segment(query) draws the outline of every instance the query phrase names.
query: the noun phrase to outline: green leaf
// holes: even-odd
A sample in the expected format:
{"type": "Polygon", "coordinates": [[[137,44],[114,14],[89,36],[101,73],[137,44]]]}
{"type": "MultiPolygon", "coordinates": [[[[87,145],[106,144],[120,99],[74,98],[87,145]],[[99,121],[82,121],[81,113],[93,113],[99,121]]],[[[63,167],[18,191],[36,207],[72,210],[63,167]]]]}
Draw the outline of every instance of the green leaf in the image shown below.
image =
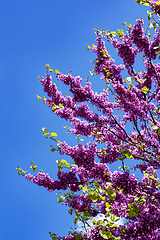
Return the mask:
{"type": "Polygon", "coordinates": [[[138,203],[141,207],[146,201],[146,196],[142,196],[138,201],[138,203]]]}
{"type": "Polygon", "coordinates": [[[67,168],[69,168],[70,162],[69,164],[66,160],[62,159],[61,162],[66,165],[64,166],[67,168]]]}
{"type": "Polygon", "coordinates": [[[130,203],[133,203],[134,201],[134,199],[132,199],[131,198],[130,203]]]}
{"type": "Polygon", "coordinates": [[[58,75],[59,71],[58,69],[57,69],[55,69],[55,73],[57,73],[58,75]]]}
{"type": "Polygon", "coordinates": [[[49,69],[48,67],[49,72],[53,72],[53,68],[52,70],[50,66],[49,69]]]}
{"type": "Polygon", "coordinates": [[[52,239],[53,240],[57,240],[57,237],[53,236],[52,239]]]}
{"type": "Polygon", "coordinates": [[[52,107],[52,112],[55,112],[58,107],[55,105],[53,106],[52,107]]]}
{"type": "Polygon", "coordinates": [[[118,159],[123,161],[126,157],[127,158],[133,159],[133,156],[128,149],[123,150],[125,151],[118,151],[118,152],[123,154],[126,155],[119,158],[118,159]]]}
{"type": "Polygon", "coordinates": [[[41,97],[37,95],[38,100],[42,99],[41,98],[41,97]]]}
{"type": "Polygon", "coordinates": [[[146,93],[150,90],[145,86],[144,86],[141,91],[146,94],[148,94],[146,93]]]}
{"type": "Polygon", "coordinates": [[[134,213],[133,209],[130,209],[128,213],[129,217],[131,217],[135,216],[134,213]]]}
{"type": "Polygon", "coordinates": [[[134,203],[133,207],[134,211],[138,213],[141,211],[141,208],[136,206],[134,203]]]}
{"type": "Polygon", "coordinates": [[[55,149],[54,147],[49,150],[52,152],[56,151],[56,147],[55,149]]]}
{"type": "Polygon", "coordinates": [[[73,209],[72,208],[68,210],[68,212],[71,216],[72,215],[73,209]]]}
{"type": "Polygon", "coordinates": [[[133,159],[133,155],[129,152],[128,152],[125,154],[126,158],[133,159]]]}
{"type": "Polygon", "coordinates": [[[51,136],[57,137],[57,134],[53,132],[51,132],[51,136]]]}
{"type": "Polygon", "coordinates": [[[118,224],[114,224],[109,227],[116,227],[117,225],[118,224]]]}
{"type": "Polygon", "coordinates": [[[106,197],[104,196],[99,195],[99,198],[103,200],[106,200],[106,197]]]}
{"type": "Polygon", "coordinates": [[[110,32],[114,35],[117,33],[114,31],[110,32]]]}
{"type": "Polygon", "coordinates": [[[145,4],[144,2],[143,5],[147,6],[151,6],[150,5],[147,0],[145,0],[145,4]]]}
{"type": "Polygon", "coordinates": [[[137,0],[134,2],[138,2],[136,3],[141,4],[142,0],[137,0]]]}
{"type": "Polygon", "coordinates": [[[152,182],[151,178],[149,176],[149,186],[151,186],[152,182]]]}
{"type": "Polygon", "coordinates": [[[99,220],[96,222],[97,227],[98,226],[100,225],[105,227],[106,226],[104,222],[105,221],[99,220]]]}
{"type": "Polygon", "coordinates": [[[62,203],[62,200],[61,200],[57,198],[57,203],[62,203]]]}
{"type": "Polygon", "coordinates": [[[87,198],[92,200],[93,202],[97,202],[99,198],[99,195],[95,193],[91,194],[93,193],[89,193],[87,197],[87,198]]]}
{"type": "Polygon", "coordinates": [[[48,131],[44,131],[43,134],[43,136],[45,136],[49,135],[48,131]]]}
{"type": "Polygon", "coordinates": [[[115,200],[116,196],[116,190],[113,190],[110,188],[107,189],[107,194],[110,199],[111,200],[115,200]]]}
{"type": "Polygon", "coordinates": [[[132,84],[128,87],[127,91],[130,91],[132,89],[133,83],[130,83],[132,84]]]}
{"type": "Polygon", "coordinates": [[[62,108],[64,107],[60,102],[59,107],[63,107],[62,108]]]}
{"type": "Polygon", "coordinates": [[[86,191],[88,191],[88,186],[84,186],[83,188],[82,186],[82,190],[85,194],[86,191]]]}
{"type": "Polygon", "coordinates": [[[61,162],[65,164],[68,163],[65,159],[62,159],[61,162]]]}
{"type": "Polygon", "coordinates": [[[147,11],[148,15],[151,17],[151,12],[149,11],[147,11]]]}
{"type": "Polygon", "coordinates": [[[59,163],[58,168],[58,170],[64,169],[62,168],[64,167],[62,163],[59,163]]]}
{"type": "Polygon", "coordinates": [[[149,28],[153,28],[153,24],[150,22],[149,24],[149,28]]]}
{"type": "Polygon", "coordinates": [[[111,221],[114,222],[118,221],[120,218],[113,214],[111,214],[110,217],[111,221]]]}
{"type": "Polygon", "coordinates": [[[137,76],[137,80],[140,84],[142,82],[137,76]]]}
{"type": "Polygon", "coordinates": [[[76,216],[74,220],[74,224],[78,224],[77,223],[79,219],[77,216],[76,216]]]}
{"type": "Polygon", "coordinates": [[[111,205],[112,206],[109,202],[106,202],[106,206],[108,209],[111,205]]]}
{"type": "Polygon", "coordinates": [[[105,239],[109,239],[113,236],[112,235],[109,229],[108,229],[107,233],[105,230],[99,230],[100,235],[105,239]]]}
{"type": "Polygon", "coordinates": [[[75,164],[71,164],[72,167],[78,166],[75,164]]]}
{"type": "Polygon", "coordinates": [[[128,203],[128,207],[127,210],[128,208],[128,213],[129,217],[133,217],[134,215],[136,218],[141,210],[141,208],[137,207],[134,203],[133,205],[129,204],[128,203]]]}
{"type": "Polygon", "coordinates": [[[93,75],[94,77],[94,73],[91,71],[89,71],[92,77],[93,75]]]}
{"type": "Polygon", "coordinates": [[[61,199],[65,199],[65,197],[61,195],[60,196],[61,199]]]}

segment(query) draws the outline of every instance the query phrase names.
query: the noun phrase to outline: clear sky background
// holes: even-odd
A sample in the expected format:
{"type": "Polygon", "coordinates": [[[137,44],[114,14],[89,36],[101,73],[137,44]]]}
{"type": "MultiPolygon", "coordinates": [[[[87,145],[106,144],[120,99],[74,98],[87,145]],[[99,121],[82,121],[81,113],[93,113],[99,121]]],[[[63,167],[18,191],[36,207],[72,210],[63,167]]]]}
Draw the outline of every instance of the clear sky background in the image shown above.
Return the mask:
{"type": "MultiPolygon", "coordinates": [[[[54,115],[49,108],[45,106],[42,102],[37,100],[37,95],[44,96],[42,88],[37,75],[45,75],[45,64],[49,63],[52,68],[61,70],[60,72],[67,73],[71,70],[74,76],[79,75],[84,79],[89,75],[89,71],[94,68],[90,60],[96,57],[91,51],[86,50],[86,44],[92,45],[95,41],[96,37],[94,33],[93,28],[99,27],[104,30],[116,30],[124,27],[123,21],[134,24],[136,19],[143,17],[147,19],[147,8],[136,4],[134,0],[108,1],[110,0],[76,0],[61,0],[57,1],[53,0],[25,0],[23,1],[15,0],[0,1],[0,30],[1,34],[0,43],[0,100],[1,114],[0,121],[1,135],[0,146],[1,158],[0,181],[1,193],[0,202],[0,239],[5,240],[49,240],[49,231],[55,232],[62,236],[67,235],[69,228],[74,226],[72,223],[73,217],[69,215],[67,207],[57,204],[57,197],[54,193],[50,193],[45,189],[34,184],[28,182],[22,177],[18,177],[16,167],[19,166],[26,170],[31,171],[29,167],[32,160],[37,164],[39,169],[43,168],[46,173],[49,172],[52,177],[56,179],[57,165],[54,160],[63,158],[64,157],[50,151],[51,140],[45,139],[42,135],[41,127],[47,127],[49,131],[53,131],[58,133],[58,139],[69,141],[75,143],[74,139],[69,135],[65,134],[63,127],[67,125],[67,123],[54,115]]],[[[93,89],[99,92],[104,88],[104,85],[98,77],[89,77],[93,84],[93,89]]],[[[116,57],[116,52],[112,50],[108,52],[116,59],[116,63],[120,63],[120,59],[116,57]]],[[[67,92],[67,88],[64,88],[62,84],[58,83],[59,88],[63,93],[67,92]]]]}

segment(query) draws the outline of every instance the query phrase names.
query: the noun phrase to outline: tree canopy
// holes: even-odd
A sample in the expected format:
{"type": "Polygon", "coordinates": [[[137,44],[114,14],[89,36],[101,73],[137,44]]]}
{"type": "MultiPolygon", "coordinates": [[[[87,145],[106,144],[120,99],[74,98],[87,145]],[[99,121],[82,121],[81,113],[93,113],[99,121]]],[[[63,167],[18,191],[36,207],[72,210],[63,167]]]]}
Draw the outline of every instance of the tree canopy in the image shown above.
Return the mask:
{"type": "Polygon", "coordinates": [[[160,68],[158,60],[160,56],[160,34],[159,29],[160,1],[150,0],[136,0],[137,3],[151,7],[148,11],[148,29],[143,28],[144,23],[143,19],[138,19],[133,26],[125,22],[126,31],[119,29],[115,31],[104,31],[99,28],[95,29],[96,37],[96,44],[91,46],[87,45],[87,50],[91,49],[95,54],[94,67],[91,76],[100,75],[106,86],[100,94],[92,90],[91,83],[87,78],[84,85],[80,76],[73,77],[71,72],[64,74],[57,69],[53,69],[46,63],[46,77],[39,77],[41,83],[47,96],[43,97],[38,96],[57,116],[64,119],[70,123],[72,127],[66,127],[66,131],[75,135],[78,143],[73,146],[59,140],[56,132],[48,132],[47,128],[43,128],[43,136],[54,141],[50,147],[52,152],[58,151],[60,155],[66,155],[71,157],[72,163],[68,162],[64,159],[57,161],[58,167],[57,180],[52,179],[49,175],[38,169],[34,162],[32,162],[33,175],[17,167],[19,175],[23,175],[27,180],[45,188],[49,191],[64,190],[64,194],[59,196],[58,201],[70,207],[68,213],[75,216],[74,223],[82,221],[84,230],[80,232],[75,229],[70,230],[67,236],[61,237],[51,232],[49,233],[52,240],[87,239],[93,240],[102,239],[120,239],[124,240],[133,239],[160,239],[160,181],[156,172],[160,167],[160,68]],[[51,73],[61,82],[69,87],[70,95],[63,95],[52,79],[51,73]],[[113,46],[122,60],[121,65],[116,65],[114,59],[109,55],[106,43],[113,46]],[[142,176],[141,180],[137,178],[126,165],[132,160],[137,160],[139,164],[133,164],[133,170],[140,169],[142,176]],[[135,66],[136,59],[141,57],[145,68],[141,71],[137,70],[135,66]],[[119,171],[110,171],[108,164],[113,164],[116,160],[119,164],[119,171]],[[103,220],[95,219],[99,214],[103,214],[103,220]],[[118,219],[124,219],[123,223],[118,224],[118,219]],[[84,143],[82,137],[85,137],[84,143]]]}

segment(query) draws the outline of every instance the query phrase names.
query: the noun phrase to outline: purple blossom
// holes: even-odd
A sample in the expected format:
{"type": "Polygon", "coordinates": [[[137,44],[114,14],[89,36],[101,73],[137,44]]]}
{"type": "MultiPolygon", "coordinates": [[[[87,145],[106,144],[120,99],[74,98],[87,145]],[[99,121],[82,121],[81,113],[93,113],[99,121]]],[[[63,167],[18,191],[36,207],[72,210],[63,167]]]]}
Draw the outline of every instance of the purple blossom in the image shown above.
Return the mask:
{"type": "MultiPolygon", "coordinates": [[[[90,229],[83,234],[76,232],[63,238],[59,237],[57,239],[69,240],[72,239],[89,239],[91,240],[104,239],[100,233],[104,231],[110,233],[110,239],[114,237],[119,237],[123,240],[134,239],[142,239],[160,240],[160,190],[159,192],[160,181],[158,178],[156,169],[160,169],[160,150],[159,146],[160,140],[160,109],[159,105],[160,99],[160,64],[155,62],[160,42],[160,37],[159,30],[155,30],[152,43],[143,28],[144,23],[142,19],[138,19],[136,23],[133,27],[129,26],[127,34],[123,33],[119,37],[104,35],[117,51],[124,64],[117,65],[109,54],[107,49],[103,40],[103,36],[99,31],[96,41],[96,46],[92,47],[93,52],[96,53],[96,58],[93,72],[97,75],[102,74],[101,79],[107,83],[107,87],[103,92],[98,93],[91,88],[91,83],[87,82],[83,85],[82,77],[78,76],[74,77],[70,74],[57,73],[57,80],[68,86],[71,96],[63,96],[54,83],[51,76],[47,74],[45,78],[41,78],[40,80],[48,97],[43,102],[48,105],[57,116],[63,118],[71,123],[70,133],[91,138],[87,144],[83,144],[79,142],[75,146],[71,146],[64,141],[60,142],[55,138],[58,148],[59,153],[70,156],[73,162],[77,166],[71,166],[68,171],[58,170],[57,175],[58,180],[53,180],[48,174],[39,171],[36,175],[26,174],[25,178],[29,181],[44,187],[51,192],[57,190],[65,190],[66,194],[62,202],[78,214],[90,217],[96,217],[99,213],[104,214],[109,213],[114,214],[118,217],[124,217],[128,222],[127,224],[112,226],[99,223],[90,227],[90,229]],[[133,168],[134,170],[139,169],[143,175],[141,180],[136,177],[127,169],[125,165],[130,159],[140,161],[133,168]],[[136,72],[134,64],[139,52],[143,54],[145,71],[140,72],[136,72]],[[122,171],[117,171],[111,172],[107,164],[111,164],[120,160],[122,171]],[[125,68],[128,71],[129,77],[124,79],[122,72],[125,68]]],[[[149,1],[151,8],[156,14],[160,14],[160,5],[154,0],[149,1]]]]}

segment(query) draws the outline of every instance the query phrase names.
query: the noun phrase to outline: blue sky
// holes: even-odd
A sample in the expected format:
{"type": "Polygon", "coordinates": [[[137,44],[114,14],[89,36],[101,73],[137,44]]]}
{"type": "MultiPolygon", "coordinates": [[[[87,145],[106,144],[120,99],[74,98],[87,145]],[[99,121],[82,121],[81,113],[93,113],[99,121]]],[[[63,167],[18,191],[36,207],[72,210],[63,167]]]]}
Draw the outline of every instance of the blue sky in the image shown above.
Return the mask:
{"type": "MultiPolygon", "coordinates": [[[[49,145],[53,143],[42,136],[42,127],[47,127],[49,131],[58,132],[58,140],[65,140],[74,143],[74,139],[69,135],[65,134],[63,127],[67,125],[66,122],[56,117],[42,102],[37,100],[37,95],[44,96],[42,88],[37,75],[45,75],[45,64],[49,63],[51,67],[59,69],[62,73],[67,73],[71,70],[74,76],[79,75],[83,78],[89,77],[89,72],[93,67],[90,61],[96,57],[91,51],[86,50],[86,44],[90,45],[95,42],[95,36],[93,28],[99,27],[104,30],[114,30],[123,28],[123,21],[134,24],[137,18],[146,17],[147,8],[136,4],[134,0],[110,1],[105,0],[95,1],[53,0],[29,0],[25,1],[13,0],[0,1],[0,29],[1,33],[0,44],[0,88],[1,116],[0,120],[1,134],[1,168],[0,183],[1,187],[0,210],[0,238],[4,240],[16,239],[17,240],[26,240],[31,239],[45,240],[49,239],[49,231],[55,232],[62,236],[67,234],[72,224],[73,219],[67,212],[67,208],[56,202],[57,197],[54,193],[50,193],[45,189],[37,186],[28,182],[22,177],[18,177],[16,169],[18,165],[24,169],[29,170],[30,162],[33,161],[38,165],[39,169],[43,168],[45,172],[49,172],[52,177],[56,178],[57,166],[54,160],[64,158],[55,153],[51,153],[49,145]]],[[[103,83],[98,78],[90,77],[94,90],[100,92],[104,87],[103,83]]],[[[116,56],[116,52],[111,49],[110,54],[116,59],[116,63],[120,62],[116,56]]],[[[60,83],[57,84],[64,93],[68,90],[60,83]]]]}

